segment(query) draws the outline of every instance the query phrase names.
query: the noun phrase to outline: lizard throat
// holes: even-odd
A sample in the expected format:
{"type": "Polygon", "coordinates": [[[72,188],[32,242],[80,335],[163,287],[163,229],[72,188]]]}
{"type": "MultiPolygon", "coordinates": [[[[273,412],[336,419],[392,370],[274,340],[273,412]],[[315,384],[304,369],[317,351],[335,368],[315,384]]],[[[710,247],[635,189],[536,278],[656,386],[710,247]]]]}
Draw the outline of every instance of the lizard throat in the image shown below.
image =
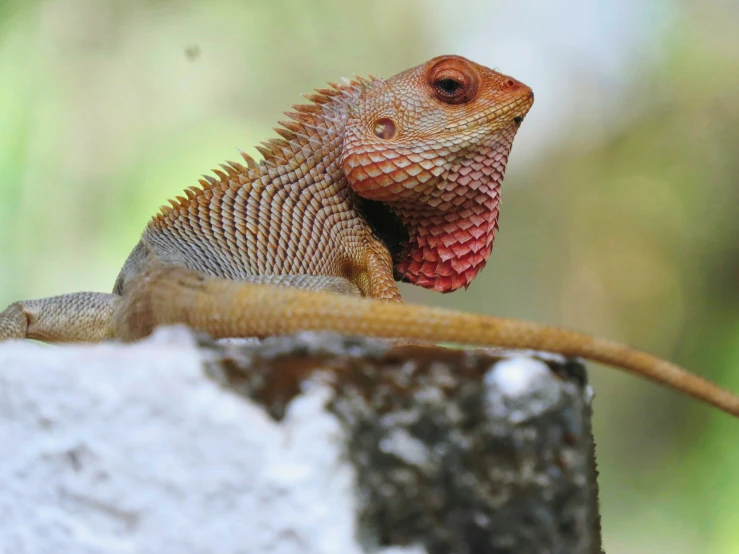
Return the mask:
{"type": "Polygon", "coordinates": [[[408,232],[408,239],[396,257],[395,268],[396,279],[444,293],[467,287],[484,267],[491,253],[498,224],[500,190],[511,145],[503,141],[483,148],[456,163],[435,185],[432,197],[388,204],[408,232]]]}
{"type": "Polygon", "coordinates": [[[394,209],[409,231],[409,239],[399,254],[395,269],[397,279],[440,292],[452,292],[462,287],[466,288],[484,267],[491,253],[497,225],[498,211],[498,192],[497,187],[481,202],[472,203],[458,211],[440,212],[436,210],[400,207],[394,209]]]}

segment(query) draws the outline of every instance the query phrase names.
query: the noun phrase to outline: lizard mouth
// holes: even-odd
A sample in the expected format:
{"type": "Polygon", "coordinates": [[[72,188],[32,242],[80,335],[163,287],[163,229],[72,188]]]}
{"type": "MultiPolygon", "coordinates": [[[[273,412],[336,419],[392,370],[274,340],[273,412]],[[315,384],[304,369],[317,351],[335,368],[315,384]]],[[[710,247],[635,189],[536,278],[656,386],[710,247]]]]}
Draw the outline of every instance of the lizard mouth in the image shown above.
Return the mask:
{"type": "Polygon", "coordinates": [[[462,131],[490,123],[496,123],[500,126],[500,122],[511,121],[517,126],[521,124],[529,111],[533,105],[534,99],[533,91],[529,88],[526,93],[512,100],[501,105],[497,105],[492,109],[484,111],[473,117],[464,119],[447,125],[442,129],[446,133],[462,131]]]}

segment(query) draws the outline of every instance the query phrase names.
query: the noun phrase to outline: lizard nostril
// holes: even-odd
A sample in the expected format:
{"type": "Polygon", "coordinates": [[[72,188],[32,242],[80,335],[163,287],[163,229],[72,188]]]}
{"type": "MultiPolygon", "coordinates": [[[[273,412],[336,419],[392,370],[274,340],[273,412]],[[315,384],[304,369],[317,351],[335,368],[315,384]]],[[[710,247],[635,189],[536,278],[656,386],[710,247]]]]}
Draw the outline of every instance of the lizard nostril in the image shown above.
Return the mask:
{"type": "Polygon", "coordinates": [[[380,118],[375,122],[374,127],[374,134],[378,137],[382,139],[387,140],[392,139],[396,134],[397,129],[395,123],[389,118],[380,118]]]}
{"type": "Polygon", "coordinates": [[[523,116],[517,116],[513,118],[515,123],[520,125],[524,119],[523,116]]]}

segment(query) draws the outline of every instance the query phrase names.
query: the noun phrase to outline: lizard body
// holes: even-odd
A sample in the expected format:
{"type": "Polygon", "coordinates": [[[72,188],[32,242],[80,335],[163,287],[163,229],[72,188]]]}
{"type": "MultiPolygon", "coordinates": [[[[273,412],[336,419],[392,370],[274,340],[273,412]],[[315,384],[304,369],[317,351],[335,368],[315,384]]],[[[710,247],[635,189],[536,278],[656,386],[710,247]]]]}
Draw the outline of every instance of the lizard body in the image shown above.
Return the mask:
{"type": "Polygon", "coordinates": [[[554,351],[614,365],[678,389],[739,417],[739,397],[668,362],[603,339],[536,324],[402,304],[396,280],[402,280],[445,293],[468,286],[489,259],[497,226],[500,187],[515,133],[533,103],[533,93],[525,84],[460,57],[445,55],[386,79],[358,79],[307,95],[311,103],[296,106],[277,130],[281,137],[258,146],[265,160],[258,164],[244,154],[247,167],[232,161],[173,201],[151,220],[118,276],[112,294],[78,293],[12,304],[0,316],[0,339],[29,338],[52,341],[97,341],[112,338],[131,340],[147,335],[157,324],[184,323],[217,337],[265,336],[311,329],[382,337],[554,351]]]}

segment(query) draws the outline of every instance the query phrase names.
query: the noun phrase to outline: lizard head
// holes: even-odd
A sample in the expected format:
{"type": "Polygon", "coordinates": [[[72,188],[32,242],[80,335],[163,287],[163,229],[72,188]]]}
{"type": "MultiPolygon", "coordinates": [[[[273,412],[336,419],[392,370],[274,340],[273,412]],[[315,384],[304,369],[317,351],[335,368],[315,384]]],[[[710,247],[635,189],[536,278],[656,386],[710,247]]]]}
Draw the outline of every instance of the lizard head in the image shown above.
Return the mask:
{"type": "MultiPolygon", "coordinates": [[[[397,218],[405,232],[403,242],[394,253],[395,273],[399,279],[442,292],[449,292],[468,285],[484,266],[491,252],[497,224],[500,188],[514,137],[523,119],[533,104],[533,94],[530,88],[514,79],[458,56],[441,56],[387,79],[368,81],[351,109],[347,123],[341,161],[343,171],[351,188],[360,198],[381,203],[392,213],[383,216],[397,218]]],[[[373,225],[382,227],[383,222],[376,220],[380,212],[374,210],[373,225]]]]}

